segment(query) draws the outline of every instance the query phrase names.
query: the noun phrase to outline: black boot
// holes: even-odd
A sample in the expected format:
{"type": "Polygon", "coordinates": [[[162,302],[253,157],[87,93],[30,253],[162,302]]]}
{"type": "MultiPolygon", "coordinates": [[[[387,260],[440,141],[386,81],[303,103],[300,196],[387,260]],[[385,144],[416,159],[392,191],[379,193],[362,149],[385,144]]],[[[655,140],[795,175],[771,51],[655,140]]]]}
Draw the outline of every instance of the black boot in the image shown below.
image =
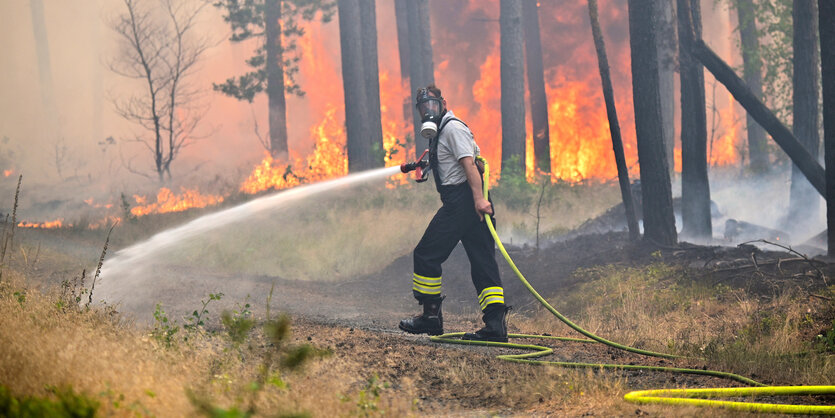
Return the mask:
{"type": "Polygon", "coordinates": [[[484,311],[483,320],[486,326],[473,333],[465,333],[462,339],[467,340],[502,342],[508,342],[506,317],[510,307],[503,304],[492,304],[484,311]]]}
{"type": "Polygon", "coordinates": [[[442,297],[427,299],[418,302],[423,306],[423,314],[400,321],[399,328],[404,331],[414,334],[418,334],[439,335],[443,334],[443,318],[441,308],[441,304],[444,298],[442,297]]]}

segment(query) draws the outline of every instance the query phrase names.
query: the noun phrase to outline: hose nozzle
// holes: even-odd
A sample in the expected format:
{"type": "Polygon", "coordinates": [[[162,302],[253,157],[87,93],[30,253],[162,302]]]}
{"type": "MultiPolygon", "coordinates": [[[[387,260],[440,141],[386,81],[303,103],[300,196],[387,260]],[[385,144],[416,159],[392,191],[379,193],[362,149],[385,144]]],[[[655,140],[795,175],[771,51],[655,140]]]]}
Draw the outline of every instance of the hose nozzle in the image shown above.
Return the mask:
{"type": "Polygon", "coordinates": [[[416,161],[408,163],[403,163],[399,166],[402,173],[408,173],[415,170],[415,178],[416,182],[422,182],[427,180],[429,171],[430,170],[426,169],[429,165],[429,161],[424,158],[429,151],[427,148],[416,161]]]}

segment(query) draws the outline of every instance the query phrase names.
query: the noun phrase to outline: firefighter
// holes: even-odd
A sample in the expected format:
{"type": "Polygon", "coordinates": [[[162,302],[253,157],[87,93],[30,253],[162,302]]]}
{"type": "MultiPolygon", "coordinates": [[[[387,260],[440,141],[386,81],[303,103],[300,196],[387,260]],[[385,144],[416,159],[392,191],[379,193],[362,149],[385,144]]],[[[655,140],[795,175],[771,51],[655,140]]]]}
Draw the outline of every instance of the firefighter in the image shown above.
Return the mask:
{"type": "Polygon", "coordinates": [[[495,243],[484,219],[485,214],[493,214],[492,203],[485,199],[482,190],[482,171],[477,160],[480,151],[469,128],[449,110],[439,88],[431,85],[416,92],[416,105],[422,120],[421,135],[430,139],[429,166],[443,205],[434,216],[414,251],[413,295],[424,309],[422,314],[400,321],[399,328],[410,333],[436,335],[443,334],[442,297],[442,265],[460,240],[471,264],[472,280],[476,290],[485,326],[476,332],[464,334],[463,339],[472,340],[507,342],[506,316],[509,309],[505,304],[504,293],[495,256],[495,243]]]}

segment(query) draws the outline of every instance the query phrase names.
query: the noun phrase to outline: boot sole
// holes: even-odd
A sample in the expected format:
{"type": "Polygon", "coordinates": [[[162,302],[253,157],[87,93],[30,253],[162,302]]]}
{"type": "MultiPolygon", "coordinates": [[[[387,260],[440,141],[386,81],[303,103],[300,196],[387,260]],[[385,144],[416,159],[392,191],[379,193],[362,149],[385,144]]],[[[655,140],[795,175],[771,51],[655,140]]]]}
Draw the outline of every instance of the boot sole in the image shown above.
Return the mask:
{"type": "Polygon", "coordinates": [[[408,333],[415,334],[427,334],[431,336],[438,335],[442,335],[443,333],[443,329],[420,330],[404,327],[401,323],[398,328],[408,333]]]}

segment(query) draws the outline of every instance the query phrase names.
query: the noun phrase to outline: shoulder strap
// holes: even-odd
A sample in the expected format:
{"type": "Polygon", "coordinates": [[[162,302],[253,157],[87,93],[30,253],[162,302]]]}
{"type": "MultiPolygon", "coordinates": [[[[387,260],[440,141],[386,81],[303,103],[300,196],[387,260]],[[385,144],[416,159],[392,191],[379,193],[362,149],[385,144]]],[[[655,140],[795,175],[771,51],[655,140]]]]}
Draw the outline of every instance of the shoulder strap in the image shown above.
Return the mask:
{"type": "Polygon", "coordinates": [[[468,125],[456,117],[450,117],[441,123],[435,136],[430,140],[429,149],[430,149],[429,156],[430,167],[435,181],[436,188],[440,193],[441,182],[439,170],[439,162],[437,154],[438,145],[441,133],[448,123],[454,120],[459,122],[469,129],[468,125]]]}

